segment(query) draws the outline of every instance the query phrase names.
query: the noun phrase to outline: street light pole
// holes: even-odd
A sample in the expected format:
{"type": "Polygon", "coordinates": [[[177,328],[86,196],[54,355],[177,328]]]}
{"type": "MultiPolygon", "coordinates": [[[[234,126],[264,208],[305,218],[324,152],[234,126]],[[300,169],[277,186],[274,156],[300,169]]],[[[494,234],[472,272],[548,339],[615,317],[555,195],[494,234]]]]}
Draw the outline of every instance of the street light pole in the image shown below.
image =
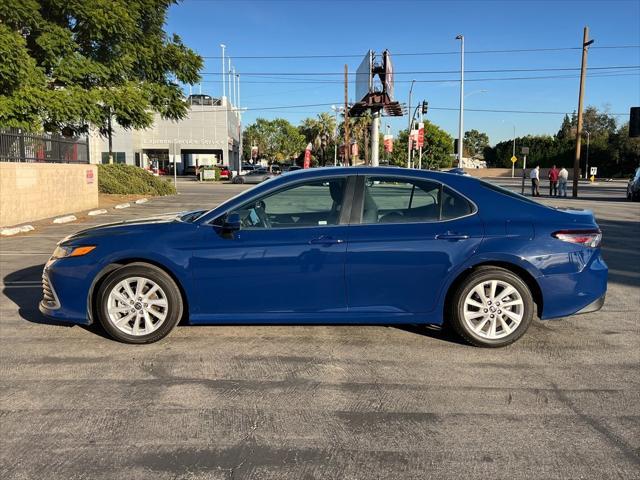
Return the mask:
{"type": "Polygon", "coordinates": [[[407,153],[408,151],[407,162],[407,168],[411,168],[411,138],[412,122],[413,118],[411,108],[412,95],[412,91],[415,81],[416,80],[412,80],[409,93],[408,108],[409,123],[408,128],[408,148],[407,153]]]}
{"type": "MultiPolygon", "coordinates": [[[[222,76],[222,85],[223,91],[222,98],[223,100],[226,95],[225,82],[225,51],[226,45],[224,44],[220,44],[220,46],[222,50],[222,68],[221,72],[222,76]]],[[[224,100],[221,101],[224,102],[224,100]]]]}
{"type": "Polygon", "coordinates": [[[587,135],[586,156],[585,175],[585,179],[589,179],[589,166],[588,162],[589,158],[589,150],[590,136],[590,132],[586,130],[584,130],[587,135]]]}
{"type": "Polygon", "coordinates": [[[337,166],[337,150],[338,128],[338,112],[341,108],[335,105],[332,105],[331,108],[334,112],[334,116],[335,120],[334,125],[334,166],[337,166]]]}
{"type": "Polygon", "coordinates": [[[463,140],[464,130],[463,126],[464,108],[464,36],[460,34],[455,37],[461,41],[461,48],[460,87],[460,102],[459,111],[458,156],[459,162],[458,167],[461,168],[463,167],[463,147],[464,143],[463,140]]]}

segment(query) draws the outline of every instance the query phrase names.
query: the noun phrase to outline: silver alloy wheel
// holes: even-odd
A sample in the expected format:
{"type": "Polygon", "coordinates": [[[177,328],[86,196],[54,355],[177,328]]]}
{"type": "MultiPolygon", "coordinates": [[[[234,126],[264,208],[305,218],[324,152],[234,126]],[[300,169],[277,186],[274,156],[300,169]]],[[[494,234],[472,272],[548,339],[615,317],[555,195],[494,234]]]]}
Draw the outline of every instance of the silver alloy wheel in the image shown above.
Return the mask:
{"type": "Polygon", "coordinates": [[[109,318],[112,324],[121,331],[127,334],[137,336],[146,335],[155,331],[163,324],[167,317],[169,305],[166,294],[158,284],[148,278],[140,277],[129,277],[116,284],[109,294],[107,304],[109,318]]]}
{"type": "Polygon", "coordinates": [[[479,337],[491,340],[501,339],[509,335],[517,329],[524,317],[524,303],[521,295],[514,286],[502,280],[486,280],[473,287],[466,297],[464,303],[464,320],[468,328],[479,337]]]}

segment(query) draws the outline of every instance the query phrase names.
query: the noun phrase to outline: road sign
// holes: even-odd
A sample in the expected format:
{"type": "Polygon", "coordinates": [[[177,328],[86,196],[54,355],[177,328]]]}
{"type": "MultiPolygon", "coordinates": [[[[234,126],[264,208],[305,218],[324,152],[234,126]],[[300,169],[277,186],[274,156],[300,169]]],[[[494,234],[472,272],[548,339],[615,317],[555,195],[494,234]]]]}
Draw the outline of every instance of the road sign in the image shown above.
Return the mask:
{"type": "Polygon", "coordinates": [[[511,161],[514,165],[516,163],[518,159],[517,158],[515,155],[511,157],[511,161]]]}
{"type": "Polygon", "coordinates": [[[523,147],[521,148],[521,152],[524,156],[525,155],[529,154],[529,147],[523,147]]]}
{"type": "Polygon", "coordinates": [[[597,167],[590,167],[590,174],[593,176],[597,175],[597,167]]]}

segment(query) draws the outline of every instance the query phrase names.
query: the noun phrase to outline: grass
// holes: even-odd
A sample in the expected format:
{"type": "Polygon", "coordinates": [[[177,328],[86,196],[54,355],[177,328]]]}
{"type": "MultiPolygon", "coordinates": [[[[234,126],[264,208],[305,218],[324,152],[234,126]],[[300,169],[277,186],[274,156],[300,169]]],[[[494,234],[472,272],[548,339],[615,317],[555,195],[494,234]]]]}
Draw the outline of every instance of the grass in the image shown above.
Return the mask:
{"type": "Polygon", "coordinates": [[[103,165],[98,165],[98,185],[100,193],[111,194],[131,195],[140,194],[156,196],[172,195],[176,193],[174,185],[166,180],[155,176],[143,169],[132,165],[118,164],[107,164],[103,165]]]}

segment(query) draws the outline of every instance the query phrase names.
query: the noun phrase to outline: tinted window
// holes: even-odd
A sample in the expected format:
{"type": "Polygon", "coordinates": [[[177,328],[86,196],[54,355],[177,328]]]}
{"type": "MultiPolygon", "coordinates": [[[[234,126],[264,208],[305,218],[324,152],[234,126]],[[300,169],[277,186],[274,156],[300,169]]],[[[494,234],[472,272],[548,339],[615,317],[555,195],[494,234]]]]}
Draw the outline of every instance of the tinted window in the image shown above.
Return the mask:
{"type": "Polygon", "coordinates": [[[318,226],[334,225],[338,224],[342,208],[346,178],[309,182],[285,189],[253,201],[237,210],[241,217],[243,228],[288,228],[318,226]]]}
{"type": "Polygon", "coordinates": [[[404,179],[384,177],[366,177],[365,182],[362,223],[402,223],[438,221],[440,213],[439,203],[440,187],[438,183],[426,180],[410,181],[404,179]]]}
{"type": "Polygon", "coordinates": [[[479,180],[481,185],[489,189],[502,194],[515,198],[519,200],[538,205],[540,204],[524,196],[512,191],[484,180],[479,180]]]}
{"type": "Polygon", "coordinates": [[[456,192],[445,186],[444,185],[442,192],[441,215],[441,219],[444,220],[452,219],[462,217],[473,213],[473,207],[466,199],[456,192]]]}

